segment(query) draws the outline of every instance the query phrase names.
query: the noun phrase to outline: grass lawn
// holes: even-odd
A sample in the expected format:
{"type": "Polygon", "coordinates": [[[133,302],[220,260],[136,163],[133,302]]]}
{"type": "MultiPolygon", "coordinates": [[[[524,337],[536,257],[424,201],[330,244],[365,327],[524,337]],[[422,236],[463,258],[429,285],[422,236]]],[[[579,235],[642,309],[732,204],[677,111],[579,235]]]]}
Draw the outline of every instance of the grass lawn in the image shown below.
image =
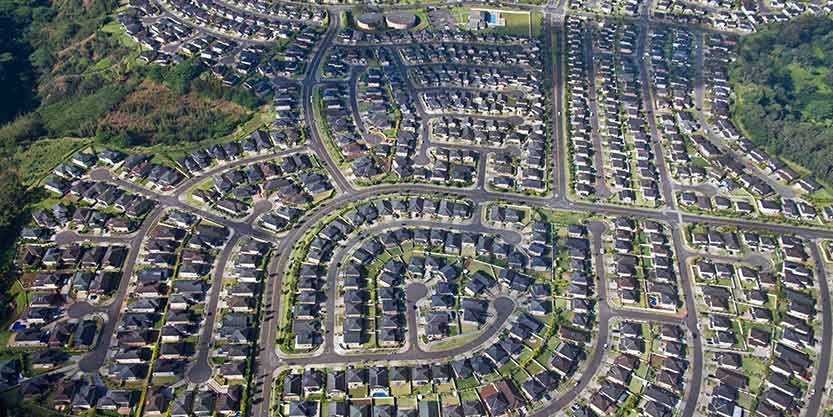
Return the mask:
{"type": "Polygon", "coordinates": [[[429,19],[427,13],[423,10],[413,10],[414,13],[417,18],[417,23],[414,27],[408,30],[416,32],[420,31],[428,27],[429,23],[429,19]]]}
{"type": "Polygon", "coordinates": [[[21,315],[25,311],[26,307],[31,299],[31,295],[25,291],[24,287],[20,281],[15,281],[8,292],[15,298],[16,305],[15,312],[16,316],[21,315]]]}
{"type": "Polygon", "coordinates": [[[362,398],[367,397],[368,393],[368,387],[365,385],[363,385],[358,387],[349,389],[349,396],[353,398],[362,398]]]}
{"type": "MultiPolygon", "coordinates": [[[[552,358],[553,354],[550,350],[546,349],[544,349],[541,354],[535,357],[536,361],[542,364],[549,364],[552,358]]],[[[550,338],[549,342],[548,340],[548,346],[552,340],[556,340],[556,345],[557,343],[557,338],[550,338]]]]}
{"type": "Polygon", "coordinates": [[[188,203],[196,207],[201,207],[204,203],[201,202],[194,198],[194,191],[201,190],[205,191],[213,188],[213,178],[209,177],[195,185],[185,193],[185,197],[188,203]]]}
{"type": "Polygon", "coordinates": [[[649,367],[647,363],[647,362],[642,361],[644,362],[640,362],[640,366],[636,369],[635,375],[644,378],[646,377],[649,367]]]}
{"type": "MultiPolygon", "coordinates": [[[[280,336],[282,332],[281,330],[289,324],[287,321],[291,321],[291,307],[293,299],[294,283],[294,277],[290,278],[290,274],[284,274],[284,282],[282,283],[284,287],[289,289],[287,293],[282,292],[280,296],[280,306],[278,320],[279,329],[278,333],[280,336]],[[285,282],[289,280],[289,284],[285,282]]],[[[283,334],[284,338],[292,334],[283,334]]]]}
{"type": "Polygon", "coordinates": [[[476,377],[469,377],[471,378],[461,379],[457,379],[456,382],[456,386],[457,390],[461,390],[469,388],[473,388],[477,386],[478,385],[478,381],[476,377]]]}
{"type": "Polygon", "coordinates": [[[415,408],[417,405],[417,399],[413,397],[399,397],[401,398],[397,398],[397,406],[400,408],[415,408]]]}
{"type": "Polygon", "coordinates": [[[525,370],[529,373],[533,375],[537,375],[539,373],[544,371],[545,370],[538,362],[531,360],[526,364],[525,370]]]}
{"type": "Polygon", "coordinates": [[[740,392],[739,396],[737,401],[738,405],[748,410],[752,409],[756,401],[756,396],[744,392],[740,392]]]}
{"type": "Polygon", "coordinates": [[[759,359],[750,355],[741,355],[743,374],[749,377],[749,390],[755,393],[761,385],[766,374],[766,365],[759,359]]]}
{"type": "Polygon", "coordinates": [[[642,388],[642,381],[636,378],[632,378],[630,383],[628,387],[629,391],[635,394],[639,394],[640,393],[642,388]]]}
{"type": "Polygon", "coordinates": [[[514,373],[518,368],[516,364],[512,361],[508,361],[507,363],[503,365],[498,369],[498,373],[499,373],[504,376],[514,373]]]}
{"type": "Polygon", "coordinates": [[[378,397],[374,398],[374,403],[377,405],[395,405],[395,398],[391,397],[385,397],[379,398],[381,397],[378,397]]]}
{"type": "Polygon", "coordinates": [[[581,224],[587,219],[588,215],[582,212],[571,212],[547,209],[540,209],[538,210],[548,222],[561,225],[576,224],[581,224]]]}
{"type": "Polygon", "coordinates": [[[330,198],[335,194],[335,190],[334,189],[330,189],[330,190],[316,194],[313,198],[312,205],[314,206],[330,198]]]}
{"type": "Polygon", "coordinates": [[[114,19],[114,20],[101,27],[99,30],[102,32],[109,33],[114,35],[116,39],[125,46],[130,47],[139,47],[139,44],[127,35],[118,21],[114,19]]]}
{"type": "Polygon", "coordinates": [[[478,337],[480,333],[476,333],[455,337],[449,337],[431,344],[432,350],[447,350],[464,345],[478,337]]]}
{"type": "Polygon", "coordinates": [[[533,12],[529,14],[523,13],[524,14],[507,13],[502,15],[506,22],[506,26],[502,28],[496,28],[496,31],[499,32],[517,36],[529,36],[536,37],[540,34],[542,17],[541,13],[533,12]]]}
{"type": "Polygon", "coordinates": [[[444,406],[448,406],[459,405],[460,401],[459,397],[455,394],[450,393],[440,394],[441,401],[441,405],[444,406]]]}
{"type": "Polygon", "coordinates": [[[9,290],[10,295],[14,297],[15,301],[15,313],[9,316],[2,318],[2,322],[0,324],[4,330],[0,332],[0,348],[6,347],[12,334],[10,331],[4,329],[8,329],[12,322],[22,315],[32,296],[25,291],[20,281],[16,281],[9,290]]]}
{"type": "Polygon", "coordinates": [[[436,390],[439,393],[444,393],[451,392],[455,389],[454,388],[453,384],[449,383],[444,383],[446,384],[441,384],[437,385],[436,390]]]}
{"type": "MultiPolygon", "coordinates": [[[[517,362],[523,365],[532,358],[535,351],[527,347],[525,347],[523,352],[516,358],[517,362]]],[[[537,345],[541,343],[540,339],[536,339],[532,338],[538,343],[532,348],[537,348],[537,345]]],[[[533,340],[528,340],[525,342],[529,343],[533,340]]]]}
{"type": "Polygon", "coordinates": [[[411,389],[410,384],[391,384],[391,395],[395,397],[402,397],[411,395],[411,389]]]}
{"type": "Polygon", "coordinates": [[[557,337],[553,336],[548,339],[547,344],[547,348],[551,351],[555,351],[560,344],[560,339],[557,337]]]}
{"type": "Polygon", "coordinates": [[[433,392],[433,388],[431,384],[424,384],[426,385],[418,386],[414,386],[412,390],[413,394],[420,395],[424,395],[433,392]]]}
{"type": "Polygon", "coordinates": [[[695,157],[691,159],[691,163],[695,166],[706,169],[710,167],[710,163],[708,161],[701,157],[695,157]]]}
{"type": "MultiPolygon", "coordinates": [[[[482,31],[485,32],[489,31],[509,35],[527,37],[538,37],[541,32],[543,18],[543,14],[539,12],[526,13],[528,12],[502,8],[495,8],[485,7],[491,10],[501,11],[501,17],[505,22],[505,26],[493,26],[482,31]]],[[[465,27],[471,8],[472,7],[461,6],[451,9],[457,23],[465,27]]]]}
{"type": "Polygon", "coordinates": [[[517,369],[511,376],[514,382],[519,386],[521,386],[528,378],[529,380],[529,375],[522,369],[517,369]]]}
{"type": "Polygon", "coordinates": [[[389,249],[386,249],[386,251],[390,256],[395,257],[402,255],[402,249],[395,247],[393,247],[389,249]]]}
{"type": "Polygon", "coordinates": [[[482,271],[493,277],[495,274],[491,265],[487,263],[474,259],[472,259],[467,268],[470,275],[474,275],[477,271],[482,271]]]}
{"type": "Polygon", "coordinates": [[[538,337],[530,337],[526,342],[526,346],[532,350],[523,353],[518,359],[519,362],[523,363],[527,360],[532,359],[535,350],[544,345],[548,341],[538,337]]]}
{"type": "Polygon", "coordinates": [[[465,390],[459,392],[460,397],[462,401],[471,400],[479,400],[479,396],[475,390],[465,390]]]}
{"type": "Polygon", "coordinates": [[[810,202],[815,203],[818,205],[825,205],[833,203],[833,193],[826,188],[822,188],[806,196],[810,202]]]}

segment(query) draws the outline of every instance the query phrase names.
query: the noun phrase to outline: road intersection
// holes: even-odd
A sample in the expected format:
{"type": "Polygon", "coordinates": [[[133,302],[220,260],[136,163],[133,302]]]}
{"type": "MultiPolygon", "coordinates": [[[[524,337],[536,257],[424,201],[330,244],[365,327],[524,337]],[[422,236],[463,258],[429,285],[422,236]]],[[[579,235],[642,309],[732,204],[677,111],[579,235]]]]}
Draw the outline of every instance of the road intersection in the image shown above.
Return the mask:
{"type": "MultiPolygon", "coordinates": [[[[755,220],[685,213],[678,211],[665,162],[659,158],[664,206],[657,209],[578,201],[569,199],[569,176],[565,158],[563,52],[564,38],[562,23],[565,5],[549,2],[540,8],[545,12],[544,28],[552,53],[549,74],[552,85],[551,109],[552,151],[550,165],[551,197],[538,197],[489,191],[481,185],[471,189],[455,189],[429,184],[405,184],[356,187],[344,174],[328,150],[326,140],[315,121],[313,92],[323,81],[318,70],[339,29],[338,19],[332,18],[301,82],[303,90],[303,112],[310,134],[308,147],[291,149],[277,154],[250,156],[210,169],[187,180],[169,193],[151,190],[101,170],[92,171],[92,179],[111,183],[156,201],[157,205],[137,231],[127,237],[88,238],[72,234],[60,235],[60,241],[128,242],[130,249],[117,295],[110,306],[99,310],[108,317],[96,347],[78,363],[78,369],[87,372],[95,371],[104,364],[128,290],[128,282],[133,273],[142,242],[168,207],[193,213],[230,229],[233,237],[217,260],[207,310],[216,310],[224,270],[236,241],[245,235],[276,245],[268,269],[268,280],[263,296],[264,312],[255,359],[251,416],[271,417],[277,400],[272,397],[272,388],[279,371],[289,366],[319,366],[368,361],[435,362],[474,350],[488,341],[500,330],[515,307],[515,302],[502,296],[491,301],[497,315],[494,323],[479,336],[466,344],[447,351],[422,351],[410,335],[409,349],[392,357],[387,353],[343,354],[336,351],[334,337],[335,283],[337,267],[328,271],[327,336],[324,348],[315,355],[284,356],[278,354],[277,335],[284,276],[295,246],[311,230],[329,215],[359,202],[383,195],[446,195],[471,201],[480,212],[488,203],[500,200],[524,206],[614,216],[626,216],[661,221],[671,226],[673,244],[677,259],[684,304],[683,315],[676,315],[621,309],[608,305],[606,270],[603,256],[593,256],[598,296],[598,325],[590,355],[575,385],[535,413],[535,417],[552,415],[570,404],[595,378],[605,357],[611,319],[617,318],[683,324],[688,330],[688,345],[692,348],[691,375],[682,416],[694,417],[704,378],[704,356],[695,298],[695,289],[687,262],[694,255],[685,244],[684,227],[690,224],[725,225],[797,235],[814,242],[811,250],[813,260],[818,267],[822,326],[820,358],[806,414],[817,415],[823,404],[826,380],[830,367],[833,326],[830,297],[819,240],[833,239],[833,230],[816,227],[767,223],[755,220]],[[275,235],[255,226],[254,221],[267,207],[262,208],[243,220],[234,220],[189,204],[183,197],[196,185],[218,173],[298,151],[309,150],[321,160],[338,191],[335,196],[312,209],[286,233],[275,235]]],[[[212,371],[208,358],[214,318],[209,316],[199,340],[197,359],[186,375],[191,383],[202,383],[209,379],[212,371]]],[[[602,221],[592,221],[589,226],[594,254],[601,253],[606,227],[602,221]]],[[[649,26],[655,24],[646,13],[631,21],[643,29],[637,56],[643,55],[649,26]]],[[[653,136],[657,137],[648,83],[643,81],[645,104],[653,136]]],[[[488,230],[477,215],[476,223],[452,227],[477,231],[488,230]]],[[[337,261],[360,239],[354,238],[334,257],[337,261]]],[[[408,225],[429,225],[433,222],[407,221],[408,225]]],[[[655,154],[662,155],[657,141],[655,154]]],[[[332,7],[331,16],[342,8],[332,7]]],[[[643,76],[648,77],[643,61],[643,76]]]]}

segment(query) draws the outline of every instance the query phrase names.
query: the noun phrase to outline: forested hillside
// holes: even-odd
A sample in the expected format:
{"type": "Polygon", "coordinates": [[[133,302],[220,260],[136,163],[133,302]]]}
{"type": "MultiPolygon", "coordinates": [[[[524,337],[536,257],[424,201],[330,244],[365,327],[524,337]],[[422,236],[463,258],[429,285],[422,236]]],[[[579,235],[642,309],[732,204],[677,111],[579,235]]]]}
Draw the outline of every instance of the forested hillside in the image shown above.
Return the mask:
{"type": "Polygon", "coordinates": [[[739,55],[731,72],[731,79],[737,94],[733,109],[734,118],[750,136],[750,140],[776,154],[810,169],[818,178],[833,184],[833,20],[824,16],[804,16],[787,23],[770,25],[757,33],[742,38],[739,44],[739,55]]]}
{"type": "Polygon", "coordinates": [[[19,148],[40,137],[99,137],[100,141],[118,140],[117,145],[150,145],[181,140],[189,141],[229,132],[235,124],[242,122],[248,114],[243,108],[254,109],[263,101],[246,92],[235,91],[204,80],[197,80],[204,70],[199,63],[191,61],[166,69],[136,64],[137,46],[121,34],[102,29],[109,26],[119,28],[113,17],[119,5],[118,0],[59,0],[52,2],[27,2],[20,0],[0,0],[0,21],[10,23],[2,26],[3,47],[8,50],[0,54],[0,80],[4,91],[15,91],[15,100],[6,101],[0,109],[0,123],[8,122],[0,131],[5,146],[19,148]],[[149,86],[161,95],[159,102],[129,109],[135,123],[125,123],[125,107],[118,106],[132,94],[142,95],[141,89],[149,86]],[[144,119],[160,121],[150,130],[144,119]],[[212,114],[203,110],[209,107],[216,108],[212,114]],[[169,104],[180,97],[182,101],[173,106],[169,104]],[[192,88],[192,83],[198,81],[200,88],[192,88]],[[166,88],[159,90],[159,83],[166,83],[166,88]]]}
{"type": "MultiPolygon", "coordinates": [[[[7,261],[23,220],[27,218],[27,206],[42,196],[41,189],[34,182],[51,169],[48,163],[54,159],[29,160],[45,138],[51,138],[57,149],[70,151],[77,138],[90,138],[101,144],[125,149],[134,146],[179,144],[224,136],[247,119],[266,101],[242,89],[225,87],[217,80],[208,76],[206,69],[197,61],[188,61],[166,68],[138,63],[139,46],[121,32],[115,17],[123,3],[117,0],[0,0],[0,91],[4,92],[0,105],[0,188],[0,277],[11,264],[7,261]]],[[[1,281],[0,294],[5,292],[1,281]]]]}

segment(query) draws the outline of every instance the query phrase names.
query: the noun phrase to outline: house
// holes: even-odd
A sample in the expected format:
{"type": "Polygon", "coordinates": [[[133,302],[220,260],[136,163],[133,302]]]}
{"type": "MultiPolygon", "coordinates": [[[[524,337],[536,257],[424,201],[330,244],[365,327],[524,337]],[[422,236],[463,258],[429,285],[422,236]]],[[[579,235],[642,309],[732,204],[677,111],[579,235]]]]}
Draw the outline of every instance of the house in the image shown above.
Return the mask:
{"type": "Polygon", "coordinates": [[[166,413],[173,397],[173,391],[168,387],[150,387],[146,396],[143,410],[145,415],[154,416],[161,416],[166,413]]]}
{"type": "Polygon", "coordinates": [[[519,395],[515,387],[505,380],[500,381],[486,385],[480,388],[479,393],[488,410],[492,416],[502,416],[506,415],[522,406],[525,402],[519,395]]]}
{"type": "Polygon", "coordinates": [[[136,401],[136,392],[132,390],[111,389],[105,394],[99,398],[96,404],[96,409],[119,414],[122,415],[129,415],[136,401]]]}
{"type": "Polygon", "coordinates": [[[243,395],[243,387],[240,385],[231,385],[226,393],[218,395],[218,397],[215,409],[217,413],[227,415],[241,411],[240,410],[241,402],[243,395]]]}

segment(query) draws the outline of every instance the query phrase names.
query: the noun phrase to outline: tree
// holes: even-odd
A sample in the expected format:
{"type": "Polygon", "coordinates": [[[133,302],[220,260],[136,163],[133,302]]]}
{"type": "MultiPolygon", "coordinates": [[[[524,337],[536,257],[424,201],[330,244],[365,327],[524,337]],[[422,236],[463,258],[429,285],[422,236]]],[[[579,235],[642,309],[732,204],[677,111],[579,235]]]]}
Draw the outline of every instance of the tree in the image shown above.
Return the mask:
{"type": "Polygon", "coordinates": [[[739,95],[733,107],[733,118],[749,135],[753,142],[771,152],[803,165],[824,181],[833,182],[833,171],[830,167],[829,157],[833,152],[833,94],[833,48],[833,21],[825,16],[802,16],[787,23],[764,26],[759,32],[741,39],[738,45],[738,57],[730,71],[730,79],[739,95]]]}
{"type": "Polygon", "coordinates": [[[196,79],[202,72],[204,68],[202,64],[197,59],[189,59],[178,64],[171,68],[163,77],[165,84],[169,86],[172,90],[179,94],[183,94],[189,91],[191,81],[196,79]]]}

